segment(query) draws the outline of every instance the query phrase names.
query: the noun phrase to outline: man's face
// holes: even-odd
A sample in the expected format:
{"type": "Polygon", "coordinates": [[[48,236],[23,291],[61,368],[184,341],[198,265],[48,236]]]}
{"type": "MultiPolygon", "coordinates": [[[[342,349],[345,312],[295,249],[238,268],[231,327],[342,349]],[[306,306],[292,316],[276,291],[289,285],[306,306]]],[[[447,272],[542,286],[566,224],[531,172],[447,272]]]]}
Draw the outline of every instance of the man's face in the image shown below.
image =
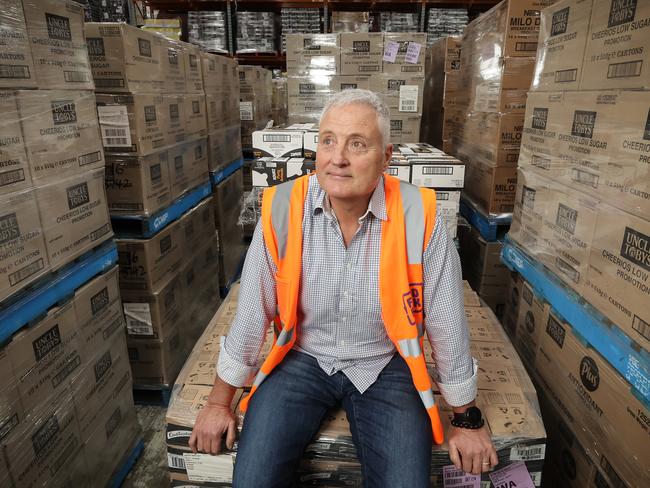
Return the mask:
{"type": "Polygon", "coordinates": [[[354,103],[342,106],[334,107],[328,110],[320,122],[319,139],[316,161],[316,174],[320,185],[330,197],[343,200],[353,200],[359,198],[368,198],[372,195],[380,176],[386,169],[392,153],[392,145],[383,146],[376,113],[370,106],[360,103],[354,103]]]}

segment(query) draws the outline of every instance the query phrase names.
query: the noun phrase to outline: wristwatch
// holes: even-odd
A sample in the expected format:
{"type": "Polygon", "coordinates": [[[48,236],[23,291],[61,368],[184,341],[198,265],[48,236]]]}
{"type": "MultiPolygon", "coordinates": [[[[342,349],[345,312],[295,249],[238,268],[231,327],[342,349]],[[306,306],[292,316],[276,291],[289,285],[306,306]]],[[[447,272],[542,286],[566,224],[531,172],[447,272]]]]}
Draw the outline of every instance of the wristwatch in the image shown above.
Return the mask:
{"type": "Polygon", "coordinates": [[[452,425],[459,428],[471,429],[473,430],[481,428],[484,424],[484,420],[482,416],[481,410],[477,406],[473,406],[468,408],[465,412],[461,413],[454,413],[454,417],[451,421],[452,425]]]}

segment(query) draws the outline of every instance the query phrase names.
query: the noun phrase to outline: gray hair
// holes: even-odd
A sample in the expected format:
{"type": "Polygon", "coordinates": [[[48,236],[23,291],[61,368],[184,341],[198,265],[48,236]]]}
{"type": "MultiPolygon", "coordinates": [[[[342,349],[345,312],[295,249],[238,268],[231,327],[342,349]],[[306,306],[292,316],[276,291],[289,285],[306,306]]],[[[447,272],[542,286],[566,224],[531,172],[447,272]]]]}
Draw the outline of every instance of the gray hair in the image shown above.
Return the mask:
{"type": "Polygon", "coordinates": [[[390,138],[390,112],[387,106],[376,93],[368,90],[367,89],[346,89],[336,93],[328,99],[321,114],[321,121],[329,109],[357,103],[366,105],[370,107],[375,111],[379,128],[382,136],[382,142],[384,149],[389,144],[390,138]]]}

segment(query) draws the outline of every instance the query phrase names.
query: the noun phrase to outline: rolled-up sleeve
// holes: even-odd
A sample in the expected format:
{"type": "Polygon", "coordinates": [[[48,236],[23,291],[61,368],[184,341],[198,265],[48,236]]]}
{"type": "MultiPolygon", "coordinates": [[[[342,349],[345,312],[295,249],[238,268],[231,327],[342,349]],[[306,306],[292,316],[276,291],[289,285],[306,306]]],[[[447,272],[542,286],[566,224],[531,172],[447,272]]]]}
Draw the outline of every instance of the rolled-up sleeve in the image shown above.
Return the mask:
{"type": "Polygon", "coordinates": [[[448,235],[444,221],[438,217],[423,257],[425,322],[428,338],[431,344],[436,365],[436,381],[441,393],[450,406],[462,406],[474,400],[477,392],[477,364],[471,355],[468,328],[464,308],[464,294],[459,256],[452,239],[448,235]]]}
{"type": "Polygon", "coordinates": [[[269,326],[275,315],[276,303],[275,275],[277,270],[263,241],[263,236],[260,223],[258,222],[243,267],[237,312],[229,332],[222,340],[217,367],[218,376],[228,384],[238,387],[246,385],[260,367],[258,359],[269,326]]]}

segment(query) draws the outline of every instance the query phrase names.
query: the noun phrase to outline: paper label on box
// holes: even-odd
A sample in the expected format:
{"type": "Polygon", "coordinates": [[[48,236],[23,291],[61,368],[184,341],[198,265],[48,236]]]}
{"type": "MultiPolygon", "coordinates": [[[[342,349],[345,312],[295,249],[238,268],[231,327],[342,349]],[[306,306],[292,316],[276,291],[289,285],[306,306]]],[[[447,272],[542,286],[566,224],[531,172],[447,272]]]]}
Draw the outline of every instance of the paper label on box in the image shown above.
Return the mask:
{"type": "Polygon", "coordinates": [[[399,112],[417,112],[417,106],[419,86],[415,85],[400,85],[399,100],[399,112]]]}
{"type": "Polygon", "coordinates": [[[185,470],[186,468],[185,462],[183,458],[183,456],[175,454],[167,453],[168,459],[168,466],[173,469],[178,469],[185,470]]]}
{"type": "Polygon", "coordinates": [[[470,474],[458,469],[453,465],[443,466],[443,488],[480,488],[480,476],[470,474]]]}
{"type": "Polygon", "coordinates": [[[385,61],[394,63],[399,50],[399,43],[394,41],[388,41],[385,45],[383,59],[385,61]]]}
{"type": "Polygon", "coordinates": [[[524,463],[520,461],[521,462],[514,463],[504,468],[489,474],[489,476],[493,484],[497,487],[504,486],[510,488],[536,488],[524,463]]]}
{"type": "Polygon", "coordinates": [[[185,462],[189,480],[197,482],[232,483],[233,468],[234,464],[232,455],[225,454],[214,456],[206,454],[183,453],[183,457],[185,462]]]}
{"type": "Polygon", "coordinates": [[[521,447],[515,447],[511,448],[510,455],[510,461],[522,461],[543,460],[545,457],[545,452],[546,444],[537,444],[537,445],[521,447]]]}
{"type": "Polygon", "coordinates": [[[100,127],[103,145],[109,147],[131,147],[132,143],[131,138],[127,107],[122,105],[112,105],[110,106],[98,106],[97,108],[100,127]]]}
{"type": "Polygon", "coordinates": [[[149,303],[124,303],[123,305],[127,326],[128,334],[133,335],[154,335],[149,303]]]}
{"type": "Polygon", "coordinates": [[[253,119],[253,102],[247,101],[242,101],[244,102],[240,102],[240,116],[241,120],[250,121],[254,120],[253,119]]]}
{"type": "Polygon", "coordinates": [[[531,477],[535,486],[538,487],[541,485],[542,476],[542,472],[538,471],[537,472],[529,473],[531,477]]]}
{"type": "Polygon", "coordinates": [[[421,44],[413,42],[409,42],[409,43],[405,57],[405,62],[413,64],[417,64],[421,48],[421,44]]]}

